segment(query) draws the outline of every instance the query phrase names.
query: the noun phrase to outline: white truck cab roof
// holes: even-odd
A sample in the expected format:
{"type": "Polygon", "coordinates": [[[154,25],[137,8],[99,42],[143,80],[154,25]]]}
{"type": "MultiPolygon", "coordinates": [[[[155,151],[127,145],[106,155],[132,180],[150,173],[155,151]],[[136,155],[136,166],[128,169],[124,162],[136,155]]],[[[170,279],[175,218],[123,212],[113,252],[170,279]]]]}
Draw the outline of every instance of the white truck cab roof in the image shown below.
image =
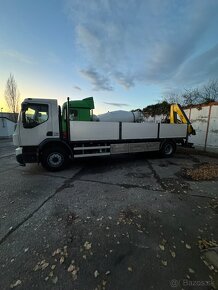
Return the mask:
{"type": "Polygon", "coordinates": [[[39,103],[46,104],[50,103],[57,104],[57,99],[51,99],[35,98],[27,98],[21,103],[39,103]]]}

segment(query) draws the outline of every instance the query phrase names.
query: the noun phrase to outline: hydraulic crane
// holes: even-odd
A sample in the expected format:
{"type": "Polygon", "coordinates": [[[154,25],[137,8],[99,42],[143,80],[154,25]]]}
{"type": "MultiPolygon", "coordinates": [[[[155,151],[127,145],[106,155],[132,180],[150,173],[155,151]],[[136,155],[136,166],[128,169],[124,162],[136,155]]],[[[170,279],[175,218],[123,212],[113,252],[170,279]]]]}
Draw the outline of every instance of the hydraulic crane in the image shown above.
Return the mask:
{"type": "Polygon", "coordinates": [[[180,123],[187,124],[188,126],[188,134],[191,135],[196,135],[196,133],[190,122],[190,121],[182,108],[179,104],[172,104],[170,108],[170,123],[173,124],[180,123]],[[181,119],[178,119],[178,115],[179,117],[181,119]]]}

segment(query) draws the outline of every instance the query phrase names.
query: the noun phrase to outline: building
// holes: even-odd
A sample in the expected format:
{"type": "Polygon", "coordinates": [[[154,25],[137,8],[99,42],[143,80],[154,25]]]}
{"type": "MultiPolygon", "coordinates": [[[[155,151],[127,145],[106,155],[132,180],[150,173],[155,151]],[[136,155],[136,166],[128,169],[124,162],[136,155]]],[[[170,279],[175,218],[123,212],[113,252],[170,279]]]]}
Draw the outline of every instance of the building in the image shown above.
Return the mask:
{"type": "Polygon", "coordinates": [[[3,112],[1,112],[0,115],[0,117],[5,117],[10,120],[14,122],[15,124],[17,122],[18,114],[18,113],[3,112]]]}
{"type": "Polygon", "coordinates": [[[0,115],[0,138],[7,138],[12,136],[14,131],[16,122],[14,121],[17,117],[17,113],[15,116],[13,113],[7,113],[1,112],[0,115]]]}

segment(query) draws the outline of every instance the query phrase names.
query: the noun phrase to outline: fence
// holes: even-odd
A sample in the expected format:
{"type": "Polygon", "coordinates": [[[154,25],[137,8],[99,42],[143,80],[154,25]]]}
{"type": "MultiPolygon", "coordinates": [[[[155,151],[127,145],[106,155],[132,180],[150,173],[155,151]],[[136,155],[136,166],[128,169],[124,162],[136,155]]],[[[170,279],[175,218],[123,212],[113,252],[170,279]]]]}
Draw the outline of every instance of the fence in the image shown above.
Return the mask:
{"type": "Polygon", "coordinates": [[[194,143],[194,146],[199,149],[207,151],[216,152],[218,153],[218,102],[214,102],[208,104],[202,105],[198,105],[190,107],[185,109],[185,112],[191,122],[193,126],[196,131],[196,135],[194,136],[190,136],[190,137],[189,141],[194,143]]]}

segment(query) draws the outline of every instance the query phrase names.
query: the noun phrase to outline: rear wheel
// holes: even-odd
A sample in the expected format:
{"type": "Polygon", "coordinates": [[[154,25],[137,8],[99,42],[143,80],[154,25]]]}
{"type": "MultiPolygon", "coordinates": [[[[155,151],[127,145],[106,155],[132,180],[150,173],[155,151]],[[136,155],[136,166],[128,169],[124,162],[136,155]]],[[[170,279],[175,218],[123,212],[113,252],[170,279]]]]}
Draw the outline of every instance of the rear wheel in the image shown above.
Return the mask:
{"type": "Polygon", "coordinates": [[[53,147],[45,150],[42,154],[42,156],[41,163],[43,167],[50,171],[58,171],[63,169],[68,165],[69,161],[69,157],[66,150],[64,148],[58,147],[53,147]]]}
{"type": "Polygon", "coordinates": [[[161,156],[166,157],[170,157],[175,153],[176,149],[176,143],[172,141],[165,141],[162,145],[160,150],[161,156]]]}

